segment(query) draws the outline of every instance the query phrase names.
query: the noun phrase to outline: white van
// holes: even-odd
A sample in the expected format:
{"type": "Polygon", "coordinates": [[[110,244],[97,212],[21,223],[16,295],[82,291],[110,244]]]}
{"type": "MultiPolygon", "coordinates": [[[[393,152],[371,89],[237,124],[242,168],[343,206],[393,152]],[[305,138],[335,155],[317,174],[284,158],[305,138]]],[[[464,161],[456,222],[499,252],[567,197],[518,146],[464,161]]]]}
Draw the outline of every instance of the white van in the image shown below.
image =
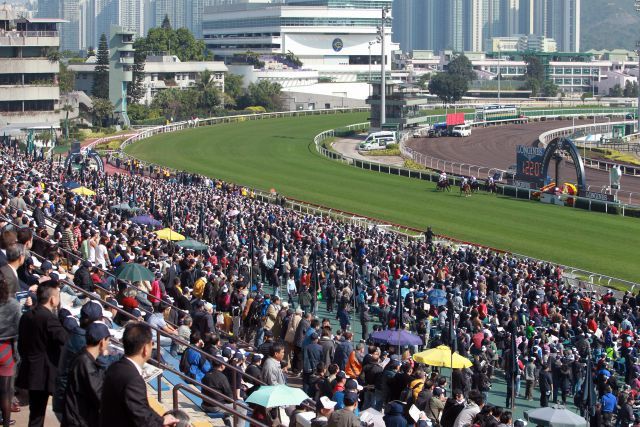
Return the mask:
{"type": "Polygon", "coordinates": [[[396,133],[389,131],[383,131],[379,132],[370,133],[365,140],[359,144],[358,149],[364,151],[376,150],[381,149],[385,149],[387,145],[396,143],[396,133]]]}
{"type": "Polygon", "coordinates": [[[451,136],[467,137],[471,135],[471,127],[468,123],[464,125],[460,125],[454,126],[452,130],[451,131],[451,136]]]}

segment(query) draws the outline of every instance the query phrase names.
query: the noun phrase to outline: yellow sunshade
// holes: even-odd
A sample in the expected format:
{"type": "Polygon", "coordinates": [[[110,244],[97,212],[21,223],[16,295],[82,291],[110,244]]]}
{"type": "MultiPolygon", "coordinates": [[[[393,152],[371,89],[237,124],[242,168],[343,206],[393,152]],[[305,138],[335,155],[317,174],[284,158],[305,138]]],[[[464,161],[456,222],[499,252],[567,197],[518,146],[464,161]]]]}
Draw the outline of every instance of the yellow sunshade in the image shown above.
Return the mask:
{"type": "Polygon", "coordinates": [[[451,350],[448,346],[443,345],[430,349],[413,355],[413,360],[417,362],[432,366],[454,368],[468,368],[472,366],[472,362],[468,359],[458,354],[457,352],[452,354],[451,350]]]}

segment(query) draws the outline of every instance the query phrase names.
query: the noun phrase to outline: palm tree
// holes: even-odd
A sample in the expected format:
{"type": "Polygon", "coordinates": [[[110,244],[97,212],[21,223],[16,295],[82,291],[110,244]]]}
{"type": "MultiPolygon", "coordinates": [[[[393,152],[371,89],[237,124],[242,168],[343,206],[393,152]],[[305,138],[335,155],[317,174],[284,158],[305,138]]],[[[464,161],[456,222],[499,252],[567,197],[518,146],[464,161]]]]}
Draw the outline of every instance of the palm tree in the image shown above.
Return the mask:
{"type": "Polygon", "coordinates": [[[74,111],[74,107],[70,104],[66,103],[62,106],[61,110],[66,112],[65,121],[65,143],[69,144],[68,143],[69,137],[69,113],[74,111]]]}
{"type": "Polygon", "coordinates": [[[223,102],[223,98],[214,80],[214,75],[210,70],[206,69],[200,74],[196,87],[200,95],[199,100],[200,107],[206,110],[209,115],[223,102]]]}
{"type": "Polygon", "coordinates": [[[203,92],[208,89],[215,86],[214,79],[214,74],[210,70],[206,69],[201,73],[200,72],[199,78],[196,83],[196,87],[198,91],[203,92]]]}

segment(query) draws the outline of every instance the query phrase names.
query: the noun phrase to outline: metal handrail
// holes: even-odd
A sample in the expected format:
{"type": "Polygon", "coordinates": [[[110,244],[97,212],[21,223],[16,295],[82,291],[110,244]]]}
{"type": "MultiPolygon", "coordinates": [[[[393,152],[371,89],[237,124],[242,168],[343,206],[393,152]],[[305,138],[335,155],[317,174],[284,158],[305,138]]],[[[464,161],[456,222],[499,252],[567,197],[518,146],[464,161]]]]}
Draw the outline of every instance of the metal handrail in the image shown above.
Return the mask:
{"type": "MultiPolygon", "coordinates": [[[[148,325],[160,335],[170,338],[174,341],[181,345],[194,350],[210,360],[214,360],[239,373],[253,383],[262,385],[266,385],[265,382],[248,374],[240,369],[222,360],[216,359],[211,355],[185,341],[177,335],[167,333],[156,327],[148,325]]],[[[100,303],[114,309],[132,320],[137,320],[137,318],[130,313],[118,307],[100,299],[96,294],[88,291],[74,284],[73,282],[66,279],[63,279],[58,281],[64,283],[94,301],[100,301],[100,303]]],[[[35,252],[31,252],[31,255],[41,260],[45,260],[45,258],[35,252]]],[[[15,227],[18,227],[14,222],[7,221],[15,227]]],[[[101,290],[105,290],[104,288],[100,288],[101,290]]],[[[112,293],[106,292],[112,295],[112,293]]]]}
{"type": "MultiPolygon", "coordinates": [[[[178,410],[179,406],[178,401],[179,397],[178,393],[180,389],[185,390],[186,393],[190,393],[200,398],[204,401],[217,405],[221,405],[219,402],[202,393],[187,387],[182,384],[178,384],[174,386],[172,391],[173,395],[173,409],[178,410]]],[[[233,408],[229,408],[225,406],[223,411],[227,411],[230,413],[236,418],[240,418],[248,422],[252,425],[255,425],[259,427],[270,427],[241,413],[237,411],[233,408]]],[[[211,390],[218,394],[225,396],[220,393],[214,390],[211,390]]],[[[237,420],[234,423],[234,425],[238,425],[237,420]]]]}

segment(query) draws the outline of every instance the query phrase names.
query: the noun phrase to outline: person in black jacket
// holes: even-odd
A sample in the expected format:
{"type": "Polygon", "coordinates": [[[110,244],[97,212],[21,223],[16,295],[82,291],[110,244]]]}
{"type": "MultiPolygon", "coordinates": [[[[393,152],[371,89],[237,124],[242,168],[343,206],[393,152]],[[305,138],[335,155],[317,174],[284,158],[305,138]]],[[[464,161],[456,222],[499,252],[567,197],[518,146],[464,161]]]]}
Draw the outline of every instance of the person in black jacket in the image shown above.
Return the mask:
{"type": "Polygon", "coordinates": [[[465,406],[465,400],[464,395],[461,389],[453,389],[453,396],[447,399],[441,415],[440,423],[442,427],[452,427],[454,424],[456,419],[465,406]]]}
{"type": "MultiPolygon", "coordinates": [[[[227,376],[223,372],[225,369],[225,365],[216,357],[211,361],[213,368],[205,376],[202,381],[202,384],[226,396],[231,397],[233,396],[233,392],[227,376]]],[[[221,412],[222,408],[211,404],[206,401],[203,401],[202,408],[206,413],[217,412],[221,412]]],[[[219,401],[223,400],[220,396],[208,391],[204,388],[203,392],[206,396],[219,401]]]]}
{"type": "Polygon", "coordinates": [[[174,426],[179,421],[170,415],[161,418],[149,405],[146,385],[142,375],[142,367],[151,357],[153,349],[152,331],[149,325],[141,322],[131,322],[126,325],[123,336],[124,357],[109,367],[105,375],[100,406],[100,421],[99,426],[106,427],[116,426],[123,427],[136,427],[140,426],[149,427],[174,426]]]}
{"type": "Polygon", "coordinates": [[[550,367],[547,363],[540,372],[538,380],[540,389],[540,407],[547,407],[549,402],[549,398],[552,392],[553,388],[553,381],[550,370],[550,367]]]}
{"type": "Polygon", "coordinates": [[[45,215],[43,210],[42,208],[43,204],[41,199],[37,199],[35,203],[35,207],[33,210],[32,216],[36,223],[38,227],[45,227],[46,225],[45,215]]]}
{"type": "Polygon", "coordinates": [[[89,269],[92,265],[90,261],[86,260],[81,263],[80,267],[74,275],[74,284],[79,287],[89,292],[93,292],[95,287],[90,273],[89,269]]]}
{"type": "Polygon", "coordinates": [[[105,368],[97,359],[100,355],[104,355],[108,351],[110,332],[106,325],[99,322],[94,322],[87,327],[85,336],[87,345],[77,357],[68,375],[68,384],[66,389],[63,415],[61,427],[90,427],[99,425],[99,413],[95,408],[99,408],[104,378],[105,368]]]}
{"type": "Polygon", "coordinates": [[[313,395],[313,391],[311,389],[311,377],[317,365],[322,361],[323,351],[322,346],[318,345],[319,338],[317,333],[313,332],[310,336],[311,343],[304,347],[303,352],[303,376],[302,380],[303,384],[303,391],[309,395],[313,395]]]}
{"type": "Polygon", "coordinates": [[[60,293],[56,281],[42,282],[37,291],[37,304],[33,309],[22,316],[19,325],[18,349],[21,361],[16,382],[16,386],[29,391],[29,427],[42,427],[44,423],[46,408],[49,397],[55,391],[55,381],[61,351],[67,339],[67,333],[54,313],[60,302],[60,293]]]}

